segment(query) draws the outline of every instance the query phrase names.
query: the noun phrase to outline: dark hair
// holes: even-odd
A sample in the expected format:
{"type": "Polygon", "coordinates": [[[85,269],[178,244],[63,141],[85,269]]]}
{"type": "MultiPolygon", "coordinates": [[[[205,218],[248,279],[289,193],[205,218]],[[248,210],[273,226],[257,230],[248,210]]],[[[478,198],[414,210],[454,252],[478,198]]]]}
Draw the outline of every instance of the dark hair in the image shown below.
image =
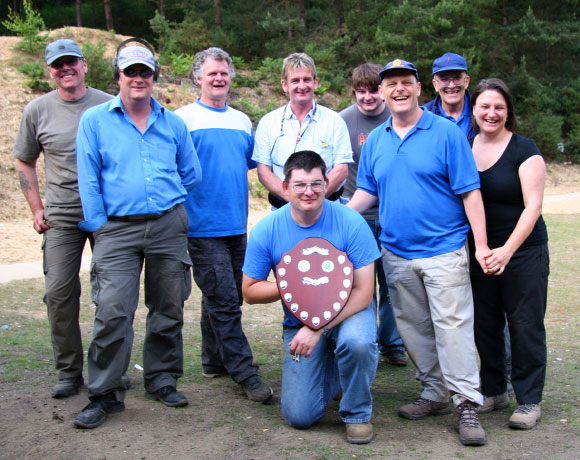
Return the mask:
{"type": "Polygon", "coordinates": [[[381,80],[379,74],[382,69],[382,65],[371,63],[364,63],[354,69],[352,75],[352,85],[353,91],[355,91],[362,87],[368,88],[369,90],[378,91],[381,80]]]}
{"type": "MultiPolygon", "coordinates": [[[[510,131],[515,132],[517,125],[517,120],[512,95],[506,83],[498,78],[491,78],[487,79],[484,79],[479,82],[474,90],[472,95],[471,106],[472,111],[476,104],[477,98],[485,91],[490,90],[499,92],[502,95],[506,102],[508,110],[508,114],[505,126],[510,131]]],[[[476,131],[480,132],[480,128],[477,124],[475,117],[472,116],[472,123],[476,131]]]]}
{"type": "Polygon", "coordinates": [[[316,168],[320,168],[324,178],[326,178],[326,164],[318,153],[311,151],[300,151],[292,154],[285,163],[284,168],[285,181],[288,183],[290,179],[293,170],[302,169],[309,173],[316,168]]]}

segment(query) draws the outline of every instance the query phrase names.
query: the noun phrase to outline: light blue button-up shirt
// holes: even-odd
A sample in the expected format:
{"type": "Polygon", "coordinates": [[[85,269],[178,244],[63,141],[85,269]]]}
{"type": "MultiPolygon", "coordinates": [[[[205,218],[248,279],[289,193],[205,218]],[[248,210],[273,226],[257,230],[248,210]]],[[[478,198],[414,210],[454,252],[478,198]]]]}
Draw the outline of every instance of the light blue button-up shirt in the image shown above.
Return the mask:
{"type": "Polygon", "coordinates": [[[325,162],[327,169],[327,174],[335,165],[353,162],[351,145],[348,130],[344,121],[337,113],[330,109],[314,102],[313,108],[307,115],[301,125],[291,109],[290,103],[267,114],[261,119],[257,128],[252,159],[257,162],[272,166],[273,172],[280,180],[284,180],[283,168],[289,156],[298,151],[310,150],[319,154],[325,162]]]}
{"type": "Polygon", "coordinates": [[[93,232],[97,230],[108,220],[108,216],[120,216],[160,214],[185,200],[187,194],[201,179],[201,168],[194,145],[183,120],[151,98],[152,111],[143,134],[124,110],[121,99],[117,96],[110,101],[88,110],[81,118],[76,144],[79,189],[85,220],[78,224],[82,230],[93,232]]]}

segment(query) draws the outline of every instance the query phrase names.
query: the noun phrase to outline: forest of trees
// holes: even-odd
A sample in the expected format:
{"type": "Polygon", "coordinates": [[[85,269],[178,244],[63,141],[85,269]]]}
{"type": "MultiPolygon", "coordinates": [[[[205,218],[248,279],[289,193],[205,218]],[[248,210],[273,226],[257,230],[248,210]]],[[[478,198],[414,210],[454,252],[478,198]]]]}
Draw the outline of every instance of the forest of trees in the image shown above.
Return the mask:
{"type": "MultiPolygon", "coordinates": [[[[243,60],[250,68],[273,62],[293,51],[304,51],[313,56],[319,68],[322,87],[346,94],[351,68],[367,60],[383,64],[397,57],[413,61],[422,76],[425,100],[432,98],[431,67],[433,59],[447,51],[457,52],[465,56],[470,65],[472,87],[482,78],[496,76],[505,80],[514,93],[521,134],[535,138],[546,156],[552,159],[580,162],[580,0],[317,0],[31,0],[32,6],[39,12],[48,28],[78,25],[146,38],[155,44],[162,58],[171,55],[190,55],[208,46],[219,46],[243,60]],[[560,153],[556,145],[562,141],[566,153],[560,153]]],[[[23,0],[0,0],[0,17],[6,17],[9,11],[20,12],[23,0]]],[[[0,27],[0,34],[11,34],[0,27]]]]}

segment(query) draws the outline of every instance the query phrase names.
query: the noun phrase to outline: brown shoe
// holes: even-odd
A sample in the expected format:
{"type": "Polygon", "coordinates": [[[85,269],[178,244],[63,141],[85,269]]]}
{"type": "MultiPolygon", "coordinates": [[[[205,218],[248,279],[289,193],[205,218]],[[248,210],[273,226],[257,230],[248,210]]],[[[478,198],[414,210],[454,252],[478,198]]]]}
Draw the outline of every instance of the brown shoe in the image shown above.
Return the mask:
{"type": "Polygon", "coordinates": [[[62,398],[66,398],[77,394],[79,389],[84,383],[82,375],[78,377],[66,378],[61,379],[54,385],[53,390],[52,397],[57,399],[62,398]]]}
{"type": "Polygon", "coordinates": [[[458,431],[460,440],[463,445],[472,446],[480,446],[486,443],[485,433],[478,419],[477,405],[470,401],[466,401],[456,407],[455,414],[455,430],[458,431]]]}
{"type": "Polygon", "coordinates": [[[524,429],[532,429],[541,418],[541,406],[538,404],[526,404],[524,405],[519,405],[512,415],[509,419],[509,425],[511,428],[524,429]]]}
{"type": "Polygon", "coordinates": [[[478,414],[484,414],[492,412],[494,410],[498,410],[503,409],[509,407],[510,403],[510,397],[507,391],[497,396],[484,396],[484,400],[483,405],[478,407],[478,414]]]}
{"type": "Polygon", "coordinates": [[[400,407],[398,412],[399,416],[412,420],[418,420],[423,419],[430,415],[436,416],[443,415],[450,413],[449,402],[438,402],[429,400],[422,397],[420,397],[412,403],[400,407]]]}
{"type": "Polygon", "coordinates": [[[371,442],[374,436],[373,427],[369,421],[365,423],[346,423],[346,437],[348,442],[354,444],[366,444],[371,442]]]}

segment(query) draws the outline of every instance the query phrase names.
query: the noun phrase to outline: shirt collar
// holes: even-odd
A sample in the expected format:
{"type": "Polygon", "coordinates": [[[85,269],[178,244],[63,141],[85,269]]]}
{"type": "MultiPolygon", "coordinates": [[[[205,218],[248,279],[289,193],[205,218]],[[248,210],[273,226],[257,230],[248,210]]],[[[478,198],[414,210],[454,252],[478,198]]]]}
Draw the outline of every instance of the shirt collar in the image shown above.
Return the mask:
{"type": "MultiPolygon", "coordinates": [[[[120,94],[119,94],[112,99],[109,109],[110,111],[117,110],[125,111],[121,99],[120,94]]],[[[151,97],[151,101],[152,113],[158,115],[160,112],[164,112],[165,108],[153,97],[151,97]]]]}
{"type": "MultiPolygon", "coordinates": [[[[318,121],[320,116],[320,111],[318,108],[318,103],[313,99],[313,106],[304,119],[309,118],[314,121],[318,121]]],[[[297,119],[293,112],[291,108],[290,101],[285,107],[284,112],[284,118],[289,120],[293,118],[297,119]]]]}

